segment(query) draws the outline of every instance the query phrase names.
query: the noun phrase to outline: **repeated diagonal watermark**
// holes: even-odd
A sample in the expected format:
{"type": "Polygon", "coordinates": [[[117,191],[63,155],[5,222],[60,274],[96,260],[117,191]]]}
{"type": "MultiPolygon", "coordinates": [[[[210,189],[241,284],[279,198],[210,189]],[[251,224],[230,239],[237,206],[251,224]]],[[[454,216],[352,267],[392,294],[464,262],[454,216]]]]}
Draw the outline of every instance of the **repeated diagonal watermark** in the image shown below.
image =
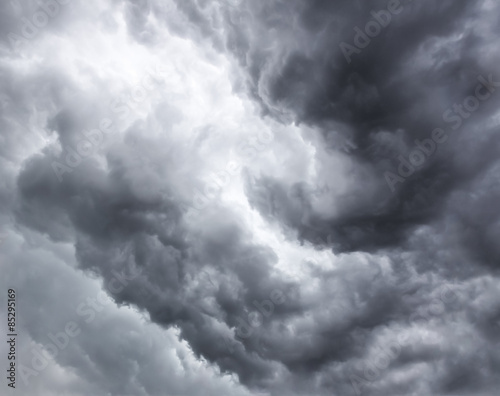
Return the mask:
{"type": "MultiPolygon", "coordinates": [[[[7,35],[8,40],[13,50],[17,52],[22,48],[28,48],[32,40],[39,36],[40,32],[49,25],[50,21],[58,16],[61,11],[62,7],[67,5],[73,1],[71,0],[41,0],[36,3],[39,7],[31,16],[30,18],[22,17],[20,19],[20,28],[18,32],[9,32],[7,35]]],[[[12,7],[16,13],[21,13],[23,10],[22,2],[15,0],[10,1],[12,7]]]]}
{"type": "MultiPolygon", "coordinates": [[[[355,54],[359,55],[384,29],[387,28],[392,21],[394,16],[401,14],[404,8],[400,0],[389,0],[387,4],[387,9],[377,11],[373,10],[369,13],[373,18],[365,24],[364,29],[362,29],[357,26],[354,27],[355,34],[353,40],[353,44],[342,42],[338,45],[349,65],[352,61],[352,56],[355,54]]],[[[407,0],[406,3],[412,2],[412,0],[407,0]]]]}
{"type": "MultiPolygon", "coordinates": [[[[98,313],[103,311],[105,307],[113,301],[105,291],[102,290],[93,297],[87,297],[85,301],[81,301],[76,307],[75,312],[79,319],[67,321],[64,326],[57,331],[47,333],[47,343],[39,344],[32,342],[31,352],[32,358],[30,364],[19,364],[19,374],[25,386],[28,386],[31,378],[36,377],[49,366],[49,363],[55,359],[61,351],[65,350],[82,331],[81,327],[82,321],[87,324],[93,322],[96,318],[98,313]]],[[[114,293],[120,293],[132,281],[142,274],[142,270],[137,268],[129,273],[122,273],[112,269],[113,277],[105,284],[105,288],[114,293]]],[[[127,254],[122,251],[119,255],[127,254]]]]}
{"type": "MultiPolygon", "coordinates": [[[[378,348],[378,353],[368,361],[352,369],[349,376],[349,380],[356,395],[361,395],[364,387],[370,386],[377,380],[381,378],[383,371],[387,369],[391,363],[397,359],[400,355],[409,338],[408,334],[404,333],[400,333],[388,344],[378,348]]],[[[456,288],[452,288],[447,285],[443,285],[438,292],[438,296],[432,299],[431,303],[424,308],[412,313],[407,320],[409,325],[418,323],[425,324],[434,318],[444,314],[446,310],[446,306],[455,302],[458,298],[456,288]]],[[[407,285],[402,285],[402,290],[407,290],[411,287],[409,282],[407,285]]],[[[413,276],[407,279],[407,281],[411,280],[413,276]]]]}
{"type": "Polygon", "coordinates": [[[268,299],[264,299],[260,301],[254,300],[252,303],[255,309],[242,316],[237,316],[237,325],[234,332],[234,339],[229,336],[223,336],[224,343],[227,347],[228,351],[232,354],[238,349],[244,350],[243,341],[252,337],[256,330],[264,324],[266,320],[269,320],[274,313],[276,306],[282,305],[286,302],[287,296],[280,289],[275,289],[270,292],[268,299]]]}
{"type": "MultiPolygon", "coordinates": [[[[419,140],[414,140],[415,145],[407,157],[400,155],[397,158],[399,162],[397,172],[387,171],[384,173],[384,177],[392,193],[396,192],[396,184],[403,183],[409,178],[433,156],[438,150],[439,146],[445,143],[449,138],[448,132],[443,128],[435,128],[427,139],[419,140]]],[[[461,104],[455,104],[443,112],[442,117],[443,121],[449,124],[452,131],[456,131],[461,127],[465,119],[471,118],[469,117],[480,108],[481,103],[487,101],[500,86],[500,81],[493,81],[493,76],[490,74],[487,79],[481,75],[477,77],[478,83],[475,89],[474,94],[466,97],[461,104]]]]}

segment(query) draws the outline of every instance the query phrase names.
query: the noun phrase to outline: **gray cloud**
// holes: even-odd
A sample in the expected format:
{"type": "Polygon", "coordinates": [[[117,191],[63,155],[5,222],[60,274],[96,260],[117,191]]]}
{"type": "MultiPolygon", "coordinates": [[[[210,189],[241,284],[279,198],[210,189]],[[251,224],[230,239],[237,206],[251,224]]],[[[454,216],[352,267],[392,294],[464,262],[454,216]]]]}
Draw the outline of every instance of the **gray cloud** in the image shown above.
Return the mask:
{"type": "MultiPolygon", "coordinates": [[[[498,277],[497,140],[497,50],[493,47],[498,7],[490,2],[399,2],[241,1],[71,3],[37,37],[35,46],[15,52],[5,43],[0,78],[4,94],[1,111],[2,149],[1,216],[5,238],[0,246],[8,274],[4,288],[15,286],[21,296],[21,329],[26,336],[19,353],[23,363],[32,361],[33,340],[43,349],[49,332],[61,332],[72,319],[81,326],[81,333],[27,386],[24,394],[162,394],[168,387],[170,394],[365,395],[433,394],[491,395],[497,387],[499,306],[498,277]],[[54,160],[68,166],[68,158],[105,119],[113,126],[81,161],[59,177],[53,168],[54,160]],[[77,307],[103,290],[112,300],[87,324],[77,307]],[[152,65],[163,66],[157,82],[140,95],[138,90],[152,65]],[[382,9],[391,14],[390,21],[371,37],[358,33],[374,25],[382,9]],[[370,41],[347,59],[341,43],[357,44],[370,41]],[[56,42],[64,55],[48,59],[56,42]],[[60,381],[61,372],[71,376],[67,383],[60,381]]],[[[4,36],[20,27],[11,22],[16,9],[4,4],[4,36]]]]}

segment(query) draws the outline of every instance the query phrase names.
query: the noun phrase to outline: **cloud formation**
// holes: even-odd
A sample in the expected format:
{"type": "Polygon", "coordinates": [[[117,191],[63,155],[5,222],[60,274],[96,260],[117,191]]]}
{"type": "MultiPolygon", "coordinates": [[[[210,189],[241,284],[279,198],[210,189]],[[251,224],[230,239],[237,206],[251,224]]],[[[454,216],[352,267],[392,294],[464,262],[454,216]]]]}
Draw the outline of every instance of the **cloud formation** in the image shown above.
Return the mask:
{"type": "Polygon", "coordinates": [[[18,359],[33,375],[17,373],[21,394],[180,395],[349,395],[455,394],[493,395],[498,387],[500,303],[498,275],[500,223],[499,214],[497,111],[500,96],[496,36],[499,8],[493,1],[461,2],[275,0],[55,2],[47,0],[41,5],[29,1],[2,4],[0,82],[2,89],[1,201],[2,237],[0,248],[4,289],[13,288],[19,293],[21,342],[18,359]],[[50,357],[50,342],[72,322],[82,331],[50,357]],[[24,34],[44,11],[47,18],[29,38],[24,34]]]}

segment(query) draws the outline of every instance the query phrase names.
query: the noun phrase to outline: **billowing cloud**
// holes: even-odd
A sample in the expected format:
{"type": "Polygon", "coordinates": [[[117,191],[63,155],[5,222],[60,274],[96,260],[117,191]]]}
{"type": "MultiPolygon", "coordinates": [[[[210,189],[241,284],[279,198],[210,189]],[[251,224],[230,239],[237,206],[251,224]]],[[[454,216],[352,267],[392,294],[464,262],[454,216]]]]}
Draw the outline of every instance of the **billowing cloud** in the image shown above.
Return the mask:
{"type": "Polygon", "coordinates": [[[45,1],[42,6],[30,1],[2,5],[0,82],[2,90],[1,200],[3,289],[16,289],[18,310],[17,384],[19,394],[186,395],[211,394],[244,395],[373,395],[434,394],[493,395],[498,386],[500,303],[497,268],[499,260],[498,173],[497,105],[500,99],[500,77],[495,70],[499,54],[494,45],[499,7],[491,1],[458,4],[452,1],[282,1],[45,1]]]}

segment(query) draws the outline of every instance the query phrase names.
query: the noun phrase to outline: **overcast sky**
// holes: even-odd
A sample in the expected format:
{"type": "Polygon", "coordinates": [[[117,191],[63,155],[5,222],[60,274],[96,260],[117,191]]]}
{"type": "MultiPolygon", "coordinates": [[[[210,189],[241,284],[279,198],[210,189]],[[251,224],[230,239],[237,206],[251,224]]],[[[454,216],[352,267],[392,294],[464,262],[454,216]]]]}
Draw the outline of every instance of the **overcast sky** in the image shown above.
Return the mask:
{"type": "Polygon", "coordinates": [[[16,389],[7,387],[9,343],[0,343],[1,395],[42,396],[328,396],[370,395],[495,396],[500,386],[500,133],[500,53],[498,46],[500,7],[495,0],[10,0],[0,4],[0,324],[7,339],[7,289],[16,291],[16,389]]]}

